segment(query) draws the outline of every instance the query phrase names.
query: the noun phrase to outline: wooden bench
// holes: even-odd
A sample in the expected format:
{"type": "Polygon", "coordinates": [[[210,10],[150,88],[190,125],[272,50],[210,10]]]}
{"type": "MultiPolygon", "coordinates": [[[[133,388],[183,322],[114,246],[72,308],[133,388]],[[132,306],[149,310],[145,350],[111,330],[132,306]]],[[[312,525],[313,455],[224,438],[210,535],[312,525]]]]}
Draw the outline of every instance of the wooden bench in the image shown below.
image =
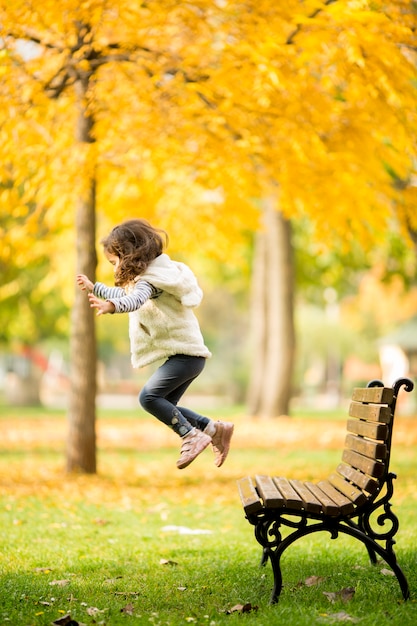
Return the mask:
{"type": "Polygon", "coordinates": [[[387,563],[397,577],[404,599],[409,599],[409,588],[407,580],[397,561],[393,547],[395,543],[394,539],[399,527],[398,518],[392,513],[390,500],[393,494],[393,479],[397,477],[389,471],[394,414],[399,390],[404,386],[406,391],[411,392],[414,386],[410,379],[399,379],[392,387],[384,387],[382,381],[371,381],[366,388],[354,388],[350,406],[346,440],[341,462],[333,473],[326,479],[316,483],[285,478],[262,475],[242,478],[237,483],[246,518],[254,526],[255,537],[263,548],[262,566],[270,559],[274,578],[271,603],[277,602],[282,588],[282,578],[280,560],[285,550],[299,538],[322,530],[328,531],[333,539],[344,533],[362,541],[366,546],[371,562],[375,565],[378,554],[387,563]],[[375,522],[381,529],[375,528],[375,522]]]}

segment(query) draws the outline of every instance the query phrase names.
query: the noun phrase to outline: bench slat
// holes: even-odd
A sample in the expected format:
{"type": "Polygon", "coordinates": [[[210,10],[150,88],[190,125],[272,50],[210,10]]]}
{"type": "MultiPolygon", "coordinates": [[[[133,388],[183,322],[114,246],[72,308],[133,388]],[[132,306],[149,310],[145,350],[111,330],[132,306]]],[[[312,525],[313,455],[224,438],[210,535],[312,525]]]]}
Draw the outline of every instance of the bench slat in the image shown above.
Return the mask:
{"type": "Polygon", "coordinates": [[[345,515],[349,514],[353,512],[355,508],[354,504],[345,496],[338,491],[329,481],[319,481],[318,485],[322,491],[332,499],[338,506],[342,514],[345,515]]]}
{"type": "Polygon", "coordinates": [[[273,479],[278,489],[282,495],[288,508],[301,509],[303,508],[303,502],[301,498],[291,485],[288,479],[284,477],[274,477],[273,479]]]}
{"type": "Polygon", "coordinates": [[[336,473],[332,473],[328,479],[333,486],[350,500],[357,506],[359,506],[365,503],[367,499],[367,497],[364,493],[343,477],[336,473]]]}
{"type": "Polygon", "coordinates": [[[361,420],[355,419],[349,419],[347,422],[347,430],[352,433],[369,438],[382,441],[386,440],[388,433],[388,426],[384,423],[380,423],[361,420]]]}
{"type": "Polygon", "coordinates": [[[259,493],[264,503],[264,506],[270,508],[280,508],[285,505],[285,501],[283,495],[279,491],[276,485],[271,477],[263,475],[257,475],[255,478],[257,490],[259,493]]]}
{"type": "Polygon", "coordinates": [[[337,468],[337,472],[357,486],[368,493],[371,494],[375,493],[379,485],[378,481],[371,477],[363,473],[348,465],[341,463],[337,468]]]}
{"type": "Polygon", "coordinates": [[[345,442],[346,449],[355,451],[364,456],[372,459],[376,459],[381,460],[386,458],[387,452],[387,447],[385,443],[380,443],[365,439],[359,436],[351,435],[347,435],[345,442]]]}
{"type": "Polygon", "coordinates": [[[377,478],[380,478],[384,475],[385,467],[383,463],[379,461],[371,459],[351,450],[343,450],[342,461],[349,465],[350,465],[357,469],[362,471],[370,476],[377,478]]]}
{"type": "Polygon", "coordinates": [[[295,479],[290,480],[291,485],[301,498],[303,502],[303,508],[307,511],[314,513],[319,513],[322,511],[322,507],[321,503],[311,491],[307,484],[295,479]]]}
{"type": "Polygon", "coordinates": [[[322,491],[318,485],[310,482],[306,482],[305,484],[321,504],[324,512],[326,515],[335,516],[339,515],[340,509],[336,503],[323,491],[322,491]]]}
{"type": "Polygon", "coordinates": [[[250,477],[246,477],[238,480],[238,488],[241,499],[242,505],[244,509],[246,514],[252,514],[257,512],[263,509],[263,506],[255,487],[254,483],[250,477]]]}
{"type": "Polygon", "coordinates": [[[356,388],[353,390],[352,399],[354,401],[367,403],[386,404],[391,404],[393,400],[394,395],[394,391],[392,388],[384,387],[367,387],[365,388],[356,388]]]}
{"type": "Polygon", "coordinates": [[[391,411],[389,407],[377,405],[367,404],[363,404],[359,402],[351,402],[349,409],[349,415],[352,417],[356,417],[361,419],[365,419],[388,424],[392,422],[392,416],[391,411]]]}

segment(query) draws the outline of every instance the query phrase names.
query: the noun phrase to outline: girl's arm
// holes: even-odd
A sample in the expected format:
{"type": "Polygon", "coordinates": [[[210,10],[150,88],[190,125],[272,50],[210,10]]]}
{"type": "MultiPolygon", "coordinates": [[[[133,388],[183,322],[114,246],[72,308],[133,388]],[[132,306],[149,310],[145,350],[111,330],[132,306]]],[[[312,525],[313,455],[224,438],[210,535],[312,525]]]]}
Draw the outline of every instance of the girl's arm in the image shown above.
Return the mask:
{"type": "Polygon", "coordinates": [[[121,298],[127,294],[124,289],[120,287],[110,287],[100,282],[96,282],[93,286],[92,290],[94,295],[98,297],[106,300],[112,298],[121,298]]]}
{"type": "Polygon", "coordinates": [[[94,294],[89,294],[90,303],[92,307],[97,309],[97,315],[109,313],[126,313],[134,311],[138,309],[150,298],[157,297],[161,292],[148,282],[139,280],[135,285],[134,289],[127,295],[125,290],[120,288],[110,288],[100,283],[94,284],[94,294]],[[100,300],[100,298],[105,298],[105,300],[100,300]]]}
{"type": "Polygon", "coordinates": [[[107,299],[111,297],[115,297],[118,298],[122,297],[126,294],[125,290],[119,287],[109,287],[102,283],[99,282],[93,283],[86,275],[80,274],[76,276],[77,284],[83,289],[93,293],[96,296],[103,299],[107,299]]]}

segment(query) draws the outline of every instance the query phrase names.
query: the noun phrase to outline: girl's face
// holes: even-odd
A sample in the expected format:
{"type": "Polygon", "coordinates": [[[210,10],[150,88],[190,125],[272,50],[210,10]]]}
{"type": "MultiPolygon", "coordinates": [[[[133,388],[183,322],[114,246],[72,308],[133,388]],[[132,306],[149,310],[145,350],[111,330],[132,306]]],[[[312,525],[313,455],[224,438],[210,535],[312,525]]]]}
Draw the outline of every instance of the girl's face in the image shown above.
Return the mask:
{"type": "Polygon", "coordinates": [[[114,269],[114,272],[116,272],[120,263],[120,258],[117,256],[109,252],[105,251],[104,252],[104,253],[109,262],[113,265],[114,269]]]}

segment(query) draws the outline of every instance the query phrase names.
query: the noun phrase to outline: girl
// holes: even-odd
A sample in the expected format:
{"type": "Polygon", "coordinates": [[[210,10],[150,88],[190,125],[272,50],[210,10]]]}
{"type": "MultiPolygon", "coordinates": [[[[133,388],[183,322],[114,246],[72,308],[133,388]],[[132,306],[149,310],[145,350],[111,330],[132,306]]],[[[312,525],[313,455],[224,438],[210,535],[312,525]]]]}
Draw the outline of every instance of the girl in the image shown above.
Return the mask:
{"type": "Polygon", "coordinates": [[[97,315],[120,313],[129,313],[129,330],[132,366],[136,368],[142,367],[161,359],[167,359],[149,379],[140,393],[139,400],[144,409],[172,428],[182,439],[180,457],[177,462],[178,469],[185,468],[211,443],[213,448],[216,466],[220,467],[227,457],[234,428],[232,423],[219,421],[215,422],[186,408],[177,406],[180,399],[193,380],[200,374],[210,353],[204,342],[197,319],[192,310],[201,303],[202,292],[193,273],[188,266],[172,260],[163,252],[168,242],[168,237],[164,231],[154,228],[144,219],[133,219],[116,226],[102,242],[105,256],[114,267],[115,287],[109,287],[99,282],[93,283],[86,275],[77,275],[77,282],[82,290],[87,290],[91,307],[97,310],[97,315]]]}

